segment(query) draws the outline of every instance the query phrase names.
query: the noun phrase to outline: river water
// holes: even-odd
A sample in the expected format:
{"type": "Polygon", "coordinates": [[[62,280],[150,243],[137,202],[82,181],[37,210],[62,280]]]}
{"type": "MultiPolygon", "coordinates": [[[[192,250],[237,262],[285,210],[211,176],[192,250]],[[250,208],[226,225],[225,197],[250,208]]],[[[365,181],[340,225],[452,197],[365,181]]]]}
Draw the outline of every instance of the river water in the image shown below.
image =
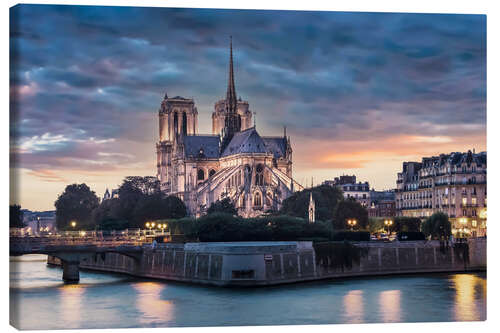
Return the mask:
{"type": "Polygon", "coordinates": [[[436,321],[477,321],[486,319],[486,273],[409,275],[389,277],[342,279],[260,288],[219,288],[134,278],[122,275],[84,271],[80,275],[80,284],[66,285],[61,282],[62,269],[46,266],[46,255],[28,255],[10,259],[10,320],[12,325],[21,329],[115,328],[138,327],[254,325],[328,324],[343,323],[415,322],[436,321]]]}

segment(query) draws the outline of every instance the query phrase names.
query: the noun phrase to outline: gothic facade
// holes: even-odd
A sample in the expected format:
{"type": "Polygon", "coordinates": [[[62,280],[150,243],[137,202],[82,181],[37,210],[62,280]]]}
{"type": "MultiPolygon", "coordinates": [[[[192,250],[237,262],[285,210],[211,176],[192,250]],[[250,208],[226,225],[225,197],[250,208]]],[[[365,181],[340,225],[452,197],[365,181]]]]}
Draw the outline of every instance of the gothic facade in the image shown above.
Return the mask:
{"type": "Polygon", "coordinates": [[[177,96],[170,99],[166,93],[159,110],[159,141],[156,145],[157,157],[157,176],[160,181],[162,191],[170,195],[175,195],[182,199],[191,215],[200,216],[217,200],[228,198],[233,202],[240,216],[249,217],[258,216],[265,212],[279,209],[283,201],[295,191],[303,189],[292,177],[292,150],[290,140],[285,129],[283,136],[261,136],[252,122],[252,116],[248,102],[237,98],[234,79],[232,41],[230,45],[229,74],[226,98],[215,103],[215,109],[212,115],[212,134],[198,134],[198,113],[194,100],[177,96]]]}

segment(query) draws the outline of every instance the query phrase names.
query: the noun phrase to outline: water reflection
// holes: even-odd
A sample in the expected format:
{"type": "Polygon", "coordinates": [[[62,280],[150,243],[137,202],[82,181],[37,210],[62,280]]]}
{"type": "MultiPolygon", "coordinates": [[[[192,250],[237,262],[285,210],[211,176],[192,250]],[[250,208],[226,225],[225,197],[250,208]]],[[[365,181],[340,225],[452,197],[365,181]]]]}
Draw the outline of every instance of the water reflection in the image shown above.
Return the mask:
{"type": "Polygon", "coordinates": [[[486,298],[486,280],[475,275],[461,274],[457,274],[451,277],[452,281],[454,284],[456,292],[455,299],[455,307],[454,311],[456,321],[464,321],[481,320],[481,312],[478,306],[477,299],[486,298]]]}
{"type": "Polygon", "coordinates": [[[140,318],[140,322],[149,324],[152,323],[168,322],[172,319],[173,311],[173,303],[168,300],[161,300],[161,294],[167,285],[157,282],[140,282],[132,284],[133,288],[137,291],[136,304],[137,309],[145,315],[140,318]]]}
{"type": "Polygon", "coordinates": [[[344,317],[347,323],[360,323],[364,322],[363,317],[364,317],[363,290],[351,290],[343,297],[344,311],[344,317]]]}
{"type": "Polygon", "coordinates": [[[82,297],[85,292],[85,288],[83,286],[76,284],[69,284],[63,286],[59,288],[60,296],[60,308],[61,318],[66,321],[70,323],[71,327],[81,327],[82,302],[82,297]]]}
{"type": "Polygon", "coordinates": [[[380,292],[379,297],[379,304],[380,310],[382,317],[383,322],[401,322],[401,309],[400,305],[401,291],[399,290],[388,290],[386,291],[380,292]]]}

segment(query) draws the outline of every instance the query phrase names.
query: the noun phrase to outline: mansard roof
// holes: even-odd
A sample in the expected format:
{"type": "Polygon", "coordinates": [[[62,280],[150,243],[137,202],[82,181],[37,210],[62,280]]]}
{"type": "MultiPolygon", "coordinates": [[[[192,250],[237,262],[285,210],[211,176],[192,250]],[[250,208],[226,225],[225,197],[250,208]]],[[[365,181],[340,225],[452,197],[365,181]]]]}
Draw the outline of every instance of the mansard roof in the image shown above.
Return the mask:
{"type": "Polygon", "coordinates": [[[221,156],[223,157],[232,155],[236,154],[247,153],[267,153],[269,152],[264,141],[256,131],[255,127],[254,127],[238,132],[234,133],[233,137],[227,146],[224,150],[221,156]]]}
{"type": "Polygon", "coordinates": [[[219,158],[219,151],[220,137],[217,135],[188,135],[183,137],[184,149],[184,153],[186,157],[195,158],[219,158]]]}

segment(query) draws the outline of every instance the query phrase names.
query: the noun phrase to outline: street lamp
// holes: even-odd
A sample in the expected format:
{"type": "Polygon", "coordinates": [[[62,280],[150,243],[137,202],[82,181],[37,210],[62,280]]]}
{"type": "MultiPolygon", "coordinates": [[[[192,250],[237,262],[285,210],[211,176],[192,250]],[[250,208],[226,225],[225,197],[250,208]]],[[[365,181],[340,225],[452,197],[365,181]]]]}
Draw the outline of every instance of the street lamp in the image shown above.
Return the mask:
{"type": "Polygon", "coordinates": [[[385,220],[384,223],[385,226],[387,226],[387,232],[389,235],[390,231],[390,227],[393,223],[393,221],[391,220],[385,220]]]}
{"type": "Polygon", "coordinates": [[[75,221],[71,221],[70,223],[71,227],[75,228],[77,223],[75,221]]]}
{"type": "Polygon", "coordinates": [[[347,224],[351,227],[351,231],[352,231],[354,227],[357,223],[358,222],[354,219],[349,219],[347,222],[347,224]]]}

